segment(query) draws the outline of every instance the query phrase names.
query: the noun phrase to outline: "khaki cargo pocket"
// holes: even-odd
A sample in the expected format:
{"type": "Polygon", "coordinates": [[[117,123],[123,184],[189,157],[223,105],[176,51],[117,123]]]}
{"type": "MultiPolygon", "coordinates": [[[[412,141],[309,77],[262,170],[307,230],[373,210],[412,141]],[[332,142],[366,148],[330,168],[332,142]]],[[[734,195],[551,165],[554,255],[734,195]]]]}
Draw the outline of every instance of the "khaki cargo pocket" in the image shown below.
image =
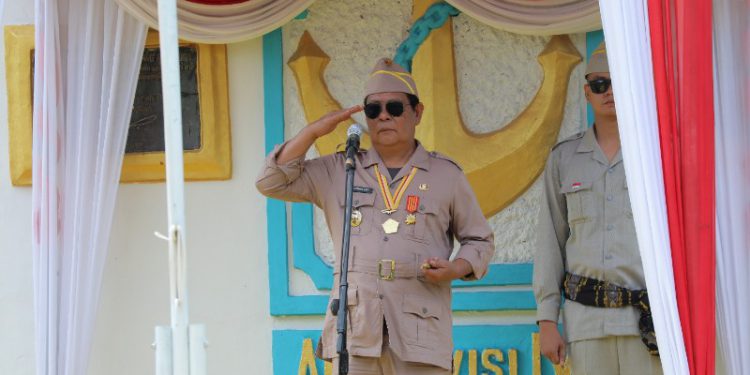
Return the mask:
{"type": "Polygon", "coordinates": [[[360,292],[355,290],[353,295],[349,289],[347,305],[349,313],[348,331],[349,333],[349,348],[371,348],[380,344],[382,336],[382,327],[383,317],[380,299],[376,298],[369,298],[365,296],[360,292]]]}
{"type": "Polygon", "coordinates": [[[418,296],[406,294],[403,298],[402,308],[404,315],[404,322],[403,327],[405,331],[404,337],[407,344],[428,348],[435,348],[439,342],[440,335],[439,333],[440,325],[439,318],[443,307],[437,302],[418,296]]]}
{"type": "MultiPolygon", "coordinates": [[[[337,317],[327,312],[324,322],[322,334],[316,349],[316,356],[321,359],[328,360],[337,356],[335,347],[337,338],[336,325],[337,317]]],[[[330,300],[329,305],[330,307],[330,300]]]]}
{"type": "MultiPolygon", "coordinates": [[[[355,215],[355,211],[358,211],[361,215],[356,226],[354,220],[352,221],[351,234],[354,235],[367,235],[371,230],[376,216],[374,206],[376,195],[375,193],[369,193],[354,192],[352,198],[352,214],[355,215]]],[[[342,216],[345,209],[345,197],[341,196],[339,198],[339,203],[342,214],[342,216]]]]}
{"type": "MultiPolygon", "coordinates": [[[[323,329],[320,341],[320,348],[316,349],[316,356],[322,359],[328,360],[338,356],[336,349],[336,345],[338,338],[337,326],[339,317],[330,312],[332,300],[338,298],[338,288],[336,294],[331,296],[328,303],[326,315],[324,321],[323,329]]],[[[356,328],[356,310],[359,303],[358,292],[356,286],[350,286],[347,292],[347,336],[352,337],[356,328]]]]}

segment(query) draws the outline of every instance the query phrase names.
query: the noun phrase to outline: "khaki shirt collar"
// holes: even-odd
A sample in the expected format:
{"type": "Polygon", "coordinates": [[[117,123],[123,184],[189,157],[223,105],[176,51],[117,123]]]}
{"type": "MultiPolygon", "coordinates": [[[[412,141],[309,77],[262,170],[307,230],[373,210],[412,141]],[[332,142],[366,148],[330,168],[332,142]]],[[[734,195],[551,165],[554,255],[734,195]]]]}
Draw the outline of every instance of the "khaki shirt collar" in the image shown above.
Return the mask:
{"type": "Polygon", "coordinates": [[[606,157],[598,144],[593,125],[590,128],[586,130],[582,139],[576,151],[579,153],[584,153],[591,152],[593,159],[607,166],[613,166],[622,161],[621,149],[618,151],[611,163],[606,157]]]}
{"type": "MultiPolygon", "coordinates": [[[[414,140],[417,142],[417,147],[409,160],[404,166],[412,166],[426,171],[429,170],[430,164],[430,156],[429,154],[418,140],[414,140]]],[[[364,168],[369,168],[376,164],[380,164],[380,170],[386,170],[386,167],[380,156],[377,152],[374,147],[363,154],[361,163],[364,168]]],[[[402,172],[406,169],[412,169],[410,168],[402,168],[402,172]]],[[[400,171],[399,175],[401,175],[400,171]]]]}

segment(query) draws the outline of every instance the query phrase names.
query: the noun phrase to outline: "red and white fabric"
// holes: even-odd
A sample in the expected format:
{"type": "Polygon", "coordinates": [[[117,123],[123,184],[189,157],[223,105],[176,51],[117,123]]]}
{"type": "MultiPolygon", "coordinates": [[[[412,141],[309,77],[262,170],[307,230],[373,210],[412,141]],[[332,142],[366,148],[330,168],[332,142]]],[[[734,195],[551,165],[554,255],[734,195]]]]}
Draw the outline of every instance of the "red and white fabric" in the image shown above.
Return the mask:
{"type": "Polygon", "coordinates": [[[688,2],[677,0],[641,0],[625,2],[602,0],[601,10],[611,69],[631,198],[660,349],[662,362],[666,374],[714,374],[715,332],[715,209],[714,110],[711,30],[711,2],[707,0],[688,2]],[[654,244],[648,240],[666,236],[654,244]],[[662,175],[656,170],[660,165],[662,175]]]}
{"type": "Polygon", "coordinates": [[[651,47],[646,0],[636,0],[625,2],[618,0],[601,0],[600,5],[614,94],[617,110],[622,152],[637,235],[658,342],[661,360],[665,374],[687,374],[688,370],[677,306],[671,255],[660,146],[660,141],[651,53],[651,47]]]}
{"type": "Polygon", "coordinates": [[[676,292],[688,365],[692,374],[713,374],[715,370],[715,268],[716,264],[714,154],[714,131],[712,49],[712,5],[710,0],[648,0],[649,18],[656,93],[669,227],[676,292]]]}

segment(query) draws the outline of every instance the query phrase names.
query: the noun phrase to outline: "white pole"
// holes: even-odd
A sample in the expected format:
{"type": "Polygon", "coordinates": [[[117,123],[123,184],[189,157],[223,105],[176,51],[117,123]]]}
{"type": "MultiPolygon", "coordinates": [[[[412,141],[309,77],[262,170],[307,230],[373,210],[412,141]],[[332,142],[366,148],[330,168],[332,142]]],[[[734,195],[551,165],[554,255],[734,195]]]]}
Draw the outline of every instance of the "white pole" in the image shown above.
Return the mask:
{"type": "Polygon", "coordinates": [[[158,7],[162,84],[164,119],[166,168],[169,239],[169,252],[172,342],[172,370],[175,375],[190,375],[190,358],[188,328],[188,299],[186,277],[184,197],[183,150],[181,107],[181,98],[176,5],[176,0],[158,0],[158,7]]]}

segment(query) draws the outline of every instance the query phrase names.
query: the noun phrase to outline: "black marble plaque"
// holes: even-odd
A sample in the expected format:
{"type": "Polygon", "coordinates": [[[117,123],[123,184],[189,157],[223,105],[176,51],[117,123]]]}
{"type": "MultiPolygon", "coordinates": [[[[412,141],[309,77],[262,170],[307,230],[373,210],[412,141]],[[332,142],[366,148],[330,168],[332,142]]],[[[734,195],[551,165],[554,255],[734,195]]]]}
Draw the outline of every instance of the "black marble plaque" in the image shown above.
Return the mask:
{"type": "MultiPolygon", "coordinates": [[[[128,133],[126,147],[126,153],[135,153],[164,151],[163,107],[161,79],[160,52],[158,48],[146,48],[144,51],[128,133]]],[[[193,46],[184,46],[179,48],[179,58],[182,111],[183,150],[196,150],[201,148],[200,114],[197,72],[197,48],[193,46]]]]}

